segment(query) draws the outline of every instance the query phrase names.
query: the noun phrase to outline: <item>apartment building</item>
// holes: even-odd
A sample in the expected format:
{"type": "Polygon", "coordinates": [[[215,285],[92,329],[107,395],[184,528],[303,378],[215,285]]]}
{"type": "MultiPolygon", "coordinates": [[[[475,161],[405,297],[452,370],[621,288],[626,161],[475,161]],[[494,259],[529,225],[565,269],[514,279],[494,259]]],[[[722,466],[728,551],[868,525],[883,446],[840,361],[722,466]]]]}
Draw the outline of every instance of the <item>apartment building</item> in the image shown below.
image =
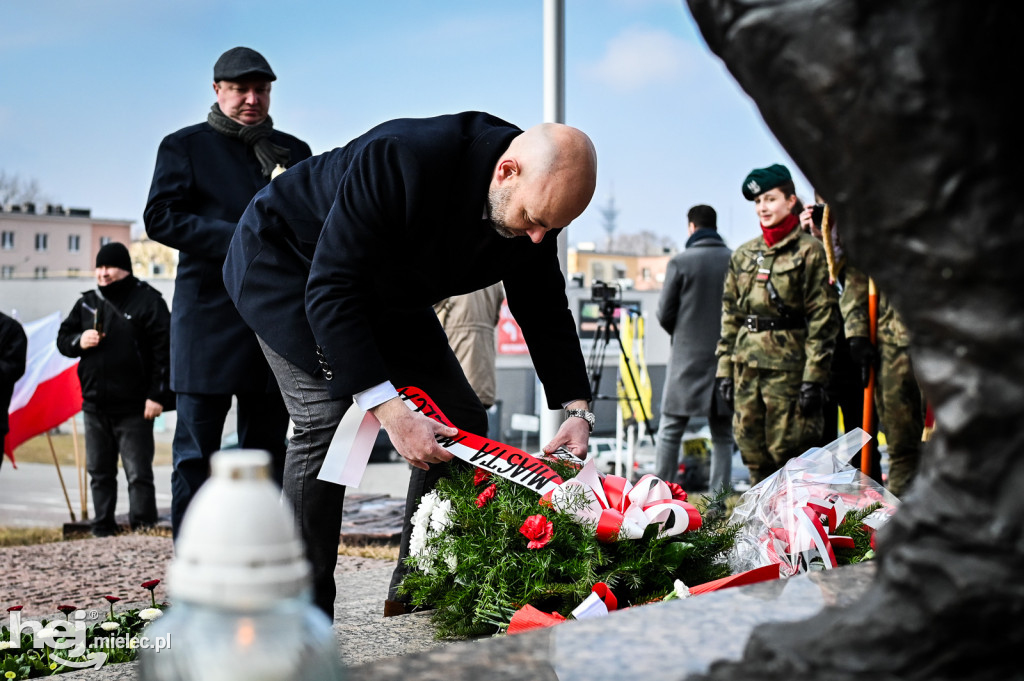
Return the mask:
{"type": "Polygon", "coordinates": [[[127,220],[92,218],[90,208],[67,208],[54,204],[44,204],[37,207],[33,202],[0,206],[0,279],[36,279],[93,277],[96,254],[100,247],[112,241],[131,244],[131,221],[127,220]]]}
{"type": "Polygon", "coordinates": [[[662,288],[669,260],[676,252],[671,251],[656,255],[642,255],[602,252],[589,248],[578,247],[567,249],[567,268],[570,279],[577,287],[590,288],[597,281],[618,285],[627,290],[644,291],[656,291],[662,288]]]}

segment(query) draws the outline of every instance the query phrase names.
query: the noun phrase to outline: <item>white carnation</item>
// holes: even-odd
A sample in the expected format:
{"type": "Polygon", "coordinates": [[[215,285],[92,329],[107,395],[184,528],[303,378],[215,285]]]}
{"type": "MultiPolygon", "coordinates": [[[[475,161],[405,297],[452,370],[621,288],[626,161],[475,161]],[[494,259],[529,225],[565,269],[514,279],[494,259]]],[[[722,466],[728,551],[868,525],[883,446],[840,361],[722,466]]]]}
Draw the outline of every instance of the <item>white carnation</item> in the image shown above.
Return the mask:
{"type": "Polygon", "coordinates": [[[439,534],[450,525],[450,517],[452,505],[450,500],[446,499],[439,501],[433,509],[430,518],[430,528],[432,533],[439,534]]]}
{"type": "Polygon", "coordinates": [[[423,551],[426,544],[426,528],[422,525],[414,525],[410,537],[409,555],[412,557],[418,557],[423,551]]]}

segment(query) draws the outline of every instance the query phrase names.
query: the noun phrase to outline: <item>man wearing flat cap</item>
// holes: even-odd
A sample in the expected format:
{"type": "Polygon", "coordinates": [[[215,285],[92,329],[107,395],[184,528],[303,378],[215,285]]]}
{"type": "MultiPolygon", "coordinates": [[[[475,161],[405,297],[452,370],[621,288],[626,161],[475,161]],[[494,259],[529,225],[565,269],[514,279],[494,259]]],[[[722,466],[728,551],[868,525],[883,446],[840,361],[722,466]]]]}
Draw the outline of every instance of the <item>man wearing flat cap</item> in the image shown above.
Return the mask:
{"type": "Polygon", "coordinates": [[[742,183],[743,196],[754,203],[762,234],[740,246],[731,257],[725,280],[720,338],[717,350],[716,389],[721,399],[734,406],[734,438],[750,474],[751,484],[756,484],[816,443],[822,432],[822,409],[839,322],[836,290],[829,282],[826,255],[822,243],[802,230],[794,210],[797,200],[791,175],[786,167],[778,164],[752,171],[742,183]]]}
{"type": "Polygon", "coordinates": [[[97,288],[83,293],[59,328],[56,344],[62,355],[80,359],[77,369],[82,389],[86,445],[86,459],[94,505],[93,535],[108,536],[119,531],[115,519],[119,453],[128,482],[129,522],[132,530],[152,526],[157,520],[152,464],[154,453],[153,420],[166,409],[173,407],[173,396],[169,387],[169,312],[161,294],[149,285],[133,276],[131,259],[127,248],[122,243],[112,242],[100,247],[95,260],[97,288]]]}
{"type": "Polygon", "coordinates": [[[178,418],[173,441],[172,524],[175,536],[192,497],[208,476],[209,457],[221,447],[222,431],[234,397],[237,407],[238,446],[268,450],[273,456],[275,477],[280,484],[283,467],[288,417],[276,383],[252,331],[243,322],[225,291],[221,271],[237,222],[253,196],[283,170],[312,155],[308,144],[275,128],[268,113],[274,72],[261,54],[247,47],[234,47],[220,56],[213,68],[213,87],[216,98],[206,121],[174,132],[161,142],[144,219],[149,237],[180,252],[172,309],[171,332],[171,386],[177,394],[178,418]]]}

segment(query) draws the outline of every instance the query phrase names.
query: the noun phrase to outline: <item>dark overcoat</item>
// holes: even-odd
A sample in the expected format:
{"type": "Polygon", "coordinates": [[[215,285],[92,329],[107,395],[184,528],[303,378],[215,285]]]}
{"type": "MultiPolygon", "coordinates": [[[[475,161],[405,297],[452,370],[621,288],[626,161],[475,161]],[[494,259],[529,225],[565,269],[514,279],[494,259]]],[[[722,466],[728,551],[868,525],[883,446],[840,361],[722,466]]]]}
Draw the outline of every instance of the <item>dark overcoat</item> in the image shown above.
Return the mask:
{"type": "Polygon", "coordinates": [[[521,326],[552,409],[566,401],[590,396],[588,379],[557,256],[555,229],[538,245],[525,238],[502,238],[484,215],[489,184],[498,159],[521,130],[486,113],[472,112],[425,119],[401,119],[384,123],[342,147],[297,164],[257,194],[240,221],[223,269],[227,290],[245,321],[278,353],[312,375],[330,375],[328,391],[335,398],[345,397],[392,379],[388,358],[398,353],[421,357],[423,364],[451,351],[431,305],[446,297],[470,292],[503,280],[511,312],[521,326]]]}
{"type": "MultiPolygon", "coordinates": [[[[144,219],[148,237],[179,251],[178,269],[171,311],[171,386],[176,392],[222,394],[265,390],[274,385],[266,361],[251,330],[245,325],[225,291],[221,272],[228,247],[239,218],[254,195],[269,182],[251,148],[238,139],[224,136],[205,122],[176,131],[161,142],[144,219]]],[[[275,130],[269,140],[290,150],[290,166],[312,155],[308,145],[295,137],[275,130]]]]}
{"type": "Polygon", "coordinates": [[[118,282],[120,290],[116,300],[101,298],[97,290],[85,291],[60,326],[56,341],[59,352],[67,357],[80,358],[77,369],[86,411],[142,415],[147,398],[160,403],[166,410],[174,408],[175,402],[169,387],[169,312],[160,292],[133,276],[118,282]],[[105,335],[98,346],[83,350],[79,342],[83,333],[87,329],[98,329],[105,335]]]}
{"type": "MultiPolygon", "coordinates": [[[[669,261],[657,313],[659,323],[671,336],[671,351],[667,369],[661,408],[661,412],[679,416],[708,416],[711,407],[716,366],[715,349],[719,338],[724,281],[732,252],[715,232],[711,237],[698,240],[669,261]]],[[[728,414],[728,408],[718,405],[715,413],[728,414]]]]}
{"type": "MultiPolygon", "coordinates": [[[[27,349],[27,337],[21,324],[16,320],[0,312],[0,436],[8,432],[8,413],[15,383],[25,374],[27,349]]],[[[0,450],[3,448],[2,438],[0,440],[0,450]]],[[[4,454],[0,452],[0,460],[4,454]]]]}

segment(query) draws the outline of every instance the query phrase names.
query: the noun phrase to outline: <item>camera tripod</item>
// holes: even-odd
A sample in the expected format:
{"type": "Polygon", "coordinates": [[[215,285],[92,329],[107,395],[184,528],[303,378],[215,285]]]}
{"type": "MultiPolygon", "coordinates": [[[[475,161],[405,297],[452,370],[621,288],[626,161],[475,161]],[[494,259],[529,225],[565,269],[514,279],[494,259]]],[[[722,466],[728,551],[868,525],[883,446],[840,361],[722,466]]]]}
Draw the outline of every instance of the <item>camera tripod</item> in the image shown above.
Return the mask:
{"type": "MultiPolygon", "coordinates": [[[[591,390],[594,400],[603,399],[623,399],[616,395],[603,395],[598,392],[603,372],[605,352],[613,337],[618,345],[620,355],[625,365],[627,375],[636,398],[624,398],[638,403],[643,421],[650,436],[652,444],[656,445],[655,436],[649,417],[641,399],[638,385],[632,367],[632,361],[625,351],[621,339],[618,324],[615,318],[616,301],[608,296],[600,300],[600,313],[588,362],[590,370],[591,390]]],[[[619,377],[619,383],[624,385],[624,377],[619,377]]]]}

